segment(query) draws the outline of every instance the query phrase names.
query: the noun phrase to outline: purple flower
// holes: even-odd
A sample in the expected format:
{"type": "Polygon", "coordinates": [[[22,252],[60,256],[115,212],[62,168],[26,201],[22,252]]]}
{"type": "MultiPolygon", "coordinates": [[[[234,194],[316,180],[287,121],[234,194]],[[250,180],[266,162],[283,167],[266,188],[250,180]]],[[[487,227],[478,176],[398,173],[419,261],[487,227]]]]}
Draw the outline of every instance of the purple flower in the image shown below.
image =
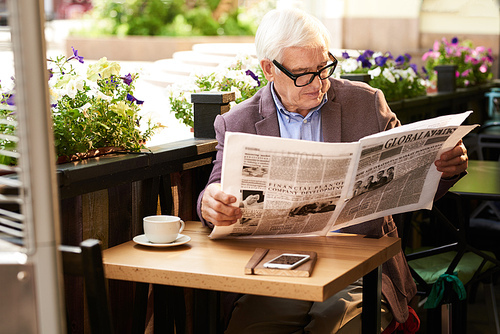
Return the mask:
{"type": "Polygon", "coordinates": [[[127,100],[131,102],[131,103],[135,102],[136,104],[140,105],[144,103],[144,101],[139,100],[134,97],[133,95],[129,94],[127,94],[127,100]]]}
{"type": "Polygon", "coordinates": [[[72,47],[73,53],[73,57],[72,55],[69,59],[68,57],[68,61],[72,59],[77,59],[80,63],[84,63],[84,58],[83,56],[79,56],[78,54],[78,50],[77,50],[72,47]]]}
{"type": "Polygon", "coordinates": [[[363,55],[367,58],[369,58],[373,56],[374,52],[374,51],[368,49],[364,51],[363,55]]]}
{"type": "Polygon", "coordinates": [[[381,66],[381,67],[385,65],[388,58],[387,58],[383,56],[379,56],[375,58],[375,62],[377,66],[381,66]]]}
{"type": "Polygon", "coordinates": [[[372,66],[372,64],[369,59],[363,58],[361,60],[362,68],[371,68],[372,66]]]}
{"type": "Polygon", "coordinates": [[[372,64],[368,58],[372,56],[367,56],[366,51],[364,53],[360,55],[357,59],[362,64],[362,68],[371,68],[372,66],[372,64]]]}
{"type": "Polygon", "coordinates": [[[350,57],[348,53],[344,51],[343,53],[342,51],[342,57],[345,59],[349,59],[350,57]]]}
{"type": "Polygon", "coordinates": [[[123,77],[120,78],[124,81],[124,83],[130,86],[131,82],[132,84],[133,79],[130,73],[128,74],[123,77]]]}
{"type": "Polygon", "coordinates": [[[421,67],[423,74],[424,72],[425,77],[423,78],[428,79],[429,79],[429,75],[427,69],[426,70],[425,66],[423,66],[421,67]]]}
{"type": "Polygon", "coordinates": [[[255,80],[257,81],[257,86],[260,86],[260,82],[257,75],[253,72],[251,70],[247,70],[245,73],[245,74],[250,76],[255,80]]]}
{"type": "Polygon", "coordinates": [[[458,38],[457,37],[453,37],[451,41],[451,44],[458,44],[458,38]]]}
{"type": "Polygon", "coordinates": [[[416,64],[413,63],[409,65],[413,70],[415,74],[418,74],[418,68],[416,64]]]}
{"type": "Polygon", "coordinates": [[[395,59],[396,66],[400,66],[404,64],[406,60],[404,56],[400,55],[395,59]]]}
{"type": "Polygon", "coordinates": [[[11,106],[15,106],[14,95],[15,94],[10,94],[5,102],[7,105],[11,106]]]}

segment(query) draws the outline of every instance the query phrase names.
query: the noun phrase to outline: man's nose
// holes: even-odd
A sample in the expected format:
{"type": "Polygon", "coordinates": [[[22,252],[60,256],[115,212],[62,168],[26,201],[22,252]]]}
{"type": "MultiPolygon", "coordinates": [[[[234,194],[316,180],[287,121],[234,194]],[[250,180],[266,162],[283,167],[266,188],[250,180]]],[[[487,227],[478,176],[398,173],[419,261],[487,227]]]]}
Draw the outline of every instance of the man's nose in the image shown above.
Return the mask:
{"type": "Polygon", "coordinates": [[[310,84],[310,85],[314,85],[312,86],[319,89],[323,84],[322,80],[320,79],[319,75],[316,75],[313,80],[310,84]]]}

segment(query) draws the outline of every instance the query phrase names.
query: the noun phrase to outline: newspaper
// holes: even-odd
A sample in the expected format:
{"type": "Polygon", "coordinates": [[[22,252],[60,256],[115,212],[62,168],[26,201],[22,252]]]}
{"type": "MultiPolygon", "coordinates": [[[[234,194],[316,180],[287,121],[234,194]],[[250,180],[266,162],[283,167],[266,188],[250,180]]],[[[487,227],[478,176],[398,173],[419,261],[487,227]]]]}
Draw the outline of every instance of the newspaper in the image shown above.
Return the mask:
{"type": "Polygon", "coordinates": [[[327,235],[345,227],[384,216],[422,209],[431,209],[441,175],[433,164],[442,153],[454,147],[456,143],[478,125],[460,125],[473,111],[460,114],[443,116],[406,125],[365,137],[354,143],[326,143],[238,133],[226,132],[221,181],[222,190],[239,198],[235,205],[242,208],[242,218],[230,226],[216,226],[209,237],[213,238],[327,235]]]}

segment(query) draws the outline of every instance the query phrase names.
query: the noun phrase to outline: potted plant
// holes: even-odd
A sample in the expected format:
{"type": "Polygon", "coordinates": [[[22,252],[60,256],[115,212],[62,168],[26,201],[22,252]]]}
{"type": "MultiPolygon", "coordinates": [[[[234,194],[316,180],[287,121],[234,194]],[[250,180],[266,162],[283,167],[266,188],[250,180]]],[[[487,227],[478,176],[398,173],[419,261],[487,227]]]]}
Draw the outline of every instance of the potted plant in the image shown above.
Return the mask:
{"type": "MultiPolygon", "coordinates": [[[[108,61],[104,58],[85,67],[83,57],[78,55],[78,51],[73,48],[73,55],[69,57],[61,56],[48,60],[49,80],[49,88],[55,146],[58,162],[65,162],[94,156],[115,151],[140,151],[144,146],[145,141],[149,139],[159,126],[148,120],[145,129],[141,132],[140,125],[141,117],[138,113],[143,102],[134,97],[134,86],[139,74],[120,75],[121,66],[117,63],[108,61]]],[[[15,98],[15,91],[12,87],[9,91],[4,91],[0,103],[0,109],[5,116],[15,122],[15,115],[12,111],[15,98]]],[[[0,140],[0,145],[8,147],[15,151],[15,145],[9,138],[0,140]]],[[[1,132],[5,133],[15,129],[11,127],[4,127],[1,132]]]]}
{"type": "Polygon", "coordinates": [[[362,74],[366,76],[366,80],[372,87],[381,89],[383,91],[387,101],[394,101],[426,95],[427,81],[424,73],[420,73],[416,65],[410,62],[412,57],[409,54],[401,55],[395,59],[390,52],[381,53],[370,50],[365,50],[356,57],[352,57],[346,52],[342,52],[342,58],[340,61],[341,77],[346,78],[346,75],[355,74],[362,74]]]}
{"type": "Polygon", "coordinates": [[[194,128],[194,121],[193,106],[190,102],[191,100],[190,95],[194,93],[215,91],[213,92],[235,92],[236,99],[233,104],[239,103],[253,96],[256,92],[268,83],[264,76],[256,58],[248,55],[239,55],[228,63],[224,63],[218,66],[214,72],[202,74],[196,74],[189,77],[185,82],[173,85],[168,88],[168,93],[171,111],[181,123],[194,128]]]}
{"type": "Polygon", "coordinates": [[[471,41],[467,41],[459,42],[458,38],[456,36],[450,41],[443,37],[440,41],[435,41],[432,49],[424,53],[422,59],[429,74],[430,81],[436,82],[438,78],[437,70],[445,70],[451,66],[456,66],[450,71],[454,71],[455,84],[457,88],[463,88],[484,83],[492,79],[493,75],[491,71],[493,60],[492,52],[491,48],[485,48],[484,46],[474,47],[471,41]]]}

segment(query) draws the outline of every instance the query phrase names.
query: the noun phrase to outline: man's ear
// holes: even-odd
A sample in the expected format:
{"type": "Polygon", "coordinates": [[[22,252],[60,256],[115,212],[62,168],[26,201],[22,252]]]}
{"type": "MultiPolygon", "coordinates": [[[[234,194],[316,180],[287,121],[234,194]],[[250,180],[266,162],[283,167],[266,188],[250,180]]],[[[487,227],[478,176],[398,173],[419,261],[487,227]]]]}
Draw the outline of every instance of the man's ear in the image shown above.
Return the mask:
{"type": "Polygon", "coordinates": [[[268,59],[262,59],[260,62],[261,67],[263,71],[263,73],[265,77],[269,82],[274,81],[274,64],[268,59]]]}

